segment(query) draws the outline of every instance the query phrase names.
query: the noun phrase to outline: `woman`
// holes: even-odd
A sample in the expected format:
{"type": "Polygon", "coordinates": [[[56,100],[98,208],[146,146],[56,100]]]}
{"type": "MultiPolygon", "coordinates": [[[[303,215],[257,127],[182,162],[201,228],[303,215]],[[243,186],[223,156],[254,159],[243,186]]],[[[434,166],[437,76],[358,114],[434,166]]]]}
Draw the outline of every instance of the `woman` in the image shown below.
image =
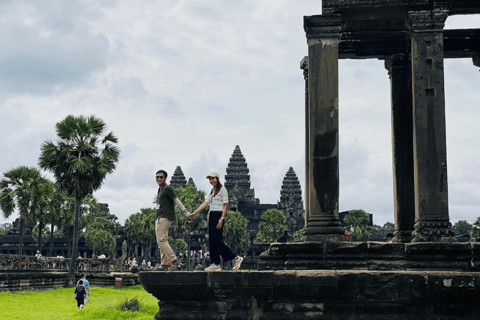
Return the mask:
{"type": "Polygon", "coordinates": [[[206,200],[187,218],[191,219],[209,205],[209,216],[208,220],[209,230],[209,237],[210,257],[211,265],[204,270],[207,271],[221,271],[220,260],[220,256],[226,261],[233,260],[234,264],[232,269],[236,271],[240,268],[243,258],[235,255],[235,254],[223,241],[223,232],[224,220],[228,207],[228,194],[226,188],[219,182],[219,173],[213,172],[206,177],[213,187],[210,193],[205,196],[206,200]]]}

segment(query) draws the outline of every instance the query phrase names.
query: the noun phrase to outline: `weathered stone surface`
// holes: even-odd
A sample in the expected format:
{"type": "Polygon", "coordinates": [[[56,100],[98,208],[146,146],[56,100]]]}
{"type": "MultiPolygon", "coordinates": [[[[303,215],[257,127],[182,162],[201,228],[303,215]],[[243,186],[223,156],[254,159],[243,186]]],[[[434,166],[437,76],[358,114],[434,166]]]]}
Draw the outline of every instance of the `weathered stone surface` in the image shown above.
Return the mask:
{"type": "Polygon", "coordinates": [[[446,243],[442,242],[410,243],[357,242],[331,242],[317,243],[307,242],[291,244],[278,243],[272,244],[270,249],[263,253],[258,264],[258,270],[291,270],[295,269],[302,270],[353,270],[357,269],[370,270],[440,270],[473,271],[480,270],[480,243],[446,243]]]}
{"type": "Polygon", "coordinates": [[[155,319],[394,319],[474,319],[480,317],[480,305],[477,301],[480,297],[480,272],[420,271],[398,271],[394,272],[359,270],[344,270],[330,271],[320,270],[302,271],[239,272],[217,272],[213,273],[193,272],[185,278],[187,272],[157,272],[141,273],[140,278],[145,289],[159,299],[160,310],[155,319]],[[183,299],[183,289],[198,287],[198,294],[190,299],[183,299]]]}

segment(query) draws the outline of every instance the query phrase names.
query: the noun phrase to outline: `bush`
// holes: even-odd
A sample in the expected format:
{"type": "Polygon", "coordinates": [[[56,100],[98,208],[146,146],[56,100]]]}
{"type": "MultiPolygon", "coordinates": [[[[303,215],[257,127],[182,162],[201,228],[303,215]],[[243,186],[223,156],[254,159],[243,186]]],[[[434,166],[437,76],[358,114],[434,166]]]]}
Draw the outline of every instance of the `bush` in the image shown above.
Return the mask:
{"type": "Polygon", "coordinates": [[[127,299],[125,302],[121,303],[119,307],[121,311],[130,311],[137,312],[140,310],[140,306],[139,301],[137,297],[134,298],[130,300],[127,299]]]}

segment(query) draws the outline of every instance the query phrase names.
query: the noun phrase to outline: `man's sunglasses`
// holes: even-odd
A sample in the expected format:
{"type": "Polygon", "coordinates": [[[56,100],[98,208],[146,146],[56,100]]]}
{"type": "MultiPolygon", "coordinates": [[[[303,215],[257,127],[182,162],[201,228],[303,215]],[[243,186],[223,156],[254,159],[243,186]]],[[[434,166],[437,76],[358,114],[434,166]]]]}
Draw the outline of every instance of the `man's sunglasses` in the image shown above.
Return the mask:
{"type": "Polygon", "coordinates": [[[156,176],[156,179],[162,179],[165,177],[163,176],[156,176]]]}

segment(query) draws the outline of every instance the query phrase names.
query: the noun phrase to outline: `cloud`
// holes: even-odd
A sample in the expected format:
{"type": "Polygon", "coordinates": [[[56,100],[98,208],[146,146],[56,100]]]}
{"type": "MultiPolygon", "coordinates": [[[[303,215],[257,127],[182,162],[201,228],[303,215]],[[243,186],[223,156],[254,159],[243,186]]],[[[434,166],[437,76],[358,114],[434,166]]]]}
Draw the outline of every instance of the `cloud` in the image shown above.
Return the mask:
{"type": "Polygon", "coordinates": [[[95,34],[91,32],[85,19],[96,19],[96,13],[85,6],[76,1],[61,2],[51,1],[3,1],[0,5],[0,26],[3,30],[0,40],[0,46],[3,48],[0,53],[0,83],[3,95],[16,93],[29,94],[47,94],[60,91],[79,85],[85,85],[96,71],[102,70],[106,66],[109,47],[108,39],[101,34],[95,34]]]}

